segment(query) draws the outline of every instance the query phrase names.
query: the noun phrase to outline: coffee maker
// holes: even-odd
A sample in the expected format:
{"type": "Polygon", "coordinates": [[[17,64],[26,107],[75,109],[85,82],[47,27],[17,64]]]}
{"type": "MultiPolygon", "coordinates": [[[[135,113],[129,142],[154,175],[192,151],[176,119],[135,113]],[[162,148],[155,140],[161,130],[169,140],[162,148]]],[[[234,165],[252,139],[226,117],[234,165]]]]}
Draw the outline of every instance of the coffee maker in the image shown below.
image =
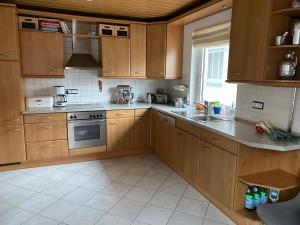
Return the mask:
{"type": "Polygon", "coordinates": [[[54,107],[66,107],[67,99],[65,88],[64,86],[53,86],[54,103],[53,104],[54,107]]]}
{"type": "Polygon", "coordinates": [[[131,104],[133,99],[134,99],[134,93],[132,91],[132,87],[129,85],[118,85],[117,88],[117,100],[116,104],[131,104]]]}

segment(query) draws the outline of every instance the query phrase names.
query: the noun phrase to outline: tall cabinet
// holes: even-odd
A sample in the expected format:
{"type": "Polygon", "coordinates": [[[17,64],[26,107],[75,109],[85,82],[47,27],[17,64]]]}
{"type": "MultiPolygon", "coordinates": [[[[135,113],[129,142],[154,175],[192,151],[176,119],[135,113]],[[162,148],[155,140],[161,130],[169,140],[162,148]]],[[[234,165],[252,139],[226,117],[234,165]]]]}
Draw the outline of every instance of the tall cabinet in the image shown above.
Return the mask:
{"type": "Polygon", "coordinates": [[[0,100],[1,104],[0,111],[0,164],[6,164],[26,161],[23,122],[21,112],[24,110],[24,100],[22,86],[21,71],[21,67],[19,59],[19,42],[17,20],[17,13],[15,5],[4,4],[0,4],[0,17],[2,22],[0,26],[1,37],[0,38],[0,91],[1,89],[0,100]]]}

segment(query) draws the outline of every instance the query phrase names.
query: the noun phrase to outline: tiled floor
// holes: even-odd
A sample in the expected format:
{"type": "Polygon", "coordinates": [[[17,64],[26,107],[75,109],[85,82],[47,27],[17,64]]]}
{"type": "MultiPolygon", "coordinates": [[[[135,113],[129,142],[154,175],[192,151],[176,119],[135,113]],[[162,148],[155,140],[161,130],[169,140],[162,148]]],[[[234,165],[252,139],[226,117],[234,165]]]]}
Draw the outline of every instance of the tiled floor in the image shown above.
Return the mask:
{"type": "Polygon", "coordinates": [[[212,204],[156,157],[153,154],[112,159],[43,167],[4,172],[0,172],[0,225],[7,225],[62,225],[66,224],[71,225],[147,225],[234,225],[230,220],[212,204]]]}

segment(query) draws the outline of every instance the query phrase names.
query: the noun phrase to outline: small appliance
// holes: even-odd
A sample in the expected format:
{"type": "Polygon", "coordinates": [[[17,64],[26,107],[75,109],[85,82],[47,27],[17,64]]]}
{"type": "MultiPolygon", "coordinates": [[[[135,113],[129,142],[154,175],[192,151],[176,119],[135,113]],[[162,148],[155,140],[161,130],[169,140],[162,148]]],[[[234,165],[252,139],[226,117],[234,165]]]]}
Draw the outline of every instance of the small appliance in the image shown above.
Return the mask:
{"type": "Polygon", "coordinates": [[[38,22],[38,18],[30,17],[19,16],[18,18],[19,22],[19,28],[22,29],[29,29],[38,30],[39,28],[38,22]]]}
{"type": "Polygon", "coordinates": [[[118,85],[117,88],[117,100],[116,104],[131,104],[133,99],[134,99],[134,93],[132,91],[132,87],[129,85],[118,85]]]}
{"type": "Polygon", "coordinates": [[[128,38],[129,34],[129,27],[127,26],[115,26],[115,36],[118,37],[123,37],[128,38]]]}
{"type": "Polygon", "coordinates": [[[152,101],[153,103],[162,104],[167,104],[169,101],[168,96],[165,91],[166,90],[161,89],[157,89],[155,94],[151,94],[152,96],[152,101]]]}
{"type": "Polygon", "coordinates": [[[54,102],[53,106],[56,107],[65,107],[67,102],[67,98],[65,88],[64,86],[54,86],[53,88],[54,102]]]}
{"type": "Polygon", "coordinates": [[[298,59],[295,52],[294,51],[290,51],[284,56],[285,58],[281,63],[279,69],[279,74],[280,78],[285,80],[289,80],[294,78],[296,72],[296,68],[298,63],[298,59]]]}
{"type": "Polygon", "coordinates": [[[115,31],[115,27],[114,25],[104,24],[99,24],[99,35],[102,36],[114,36],[115,31]]]}
{"type": "Polygon", "coordinates": [[[27,97],[26,100],[26,107],[28,108],[45,107],[53,107],[53,96],[40,96],[36,97],[27,97]]]}

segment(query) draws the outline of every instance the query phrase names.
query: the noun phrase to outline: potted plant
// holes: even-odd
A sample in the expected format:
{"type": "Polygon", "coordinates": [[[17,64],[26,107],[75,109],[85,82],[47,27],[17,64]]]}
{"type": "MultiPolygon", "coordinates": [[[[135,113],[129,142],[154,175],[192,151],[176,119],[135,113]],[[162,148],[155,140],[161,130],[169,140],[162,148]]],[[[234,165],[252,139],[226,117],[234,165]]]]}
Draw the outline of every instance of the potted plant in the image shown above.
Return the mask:
{"type": "Polygon", "coordinates": [[[215,101],[211,103],[212,108],[213,106],[214,114],[220,114],[222,107],[222,105],[220,101],[215,101]]]}

